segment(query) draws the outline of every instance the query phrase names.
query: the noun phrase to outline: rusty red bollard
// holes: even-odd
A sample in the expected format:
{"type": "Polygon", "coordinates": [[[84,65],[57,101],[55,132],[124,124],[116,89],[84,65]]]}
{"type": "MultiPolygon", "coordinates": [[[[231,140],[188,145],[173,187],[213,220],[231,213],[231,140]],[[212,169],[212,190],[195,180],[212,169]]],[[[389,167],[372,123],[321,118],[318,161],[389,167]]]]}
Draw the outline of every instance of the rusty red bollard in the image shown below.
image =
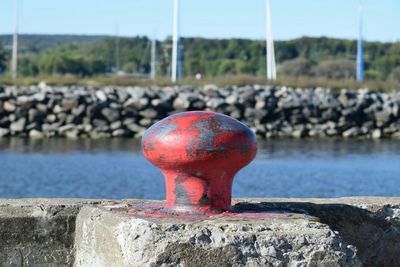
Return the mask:
{"type": "Polygon", "coordinates": [[[165,177],[166,185],[166,210],[169,211],[204,215],[220,213],[229,210],[231,203],[231,192],[234,175],[242,168],[252,161],[258,151],[254,133],[246,126],[233,118],[219,113],[200,111],[192,111],[179,113],[168,117],[156,123],[146,131],[142,139],[142,149],[145,157],[162,171],[165,177]]]}

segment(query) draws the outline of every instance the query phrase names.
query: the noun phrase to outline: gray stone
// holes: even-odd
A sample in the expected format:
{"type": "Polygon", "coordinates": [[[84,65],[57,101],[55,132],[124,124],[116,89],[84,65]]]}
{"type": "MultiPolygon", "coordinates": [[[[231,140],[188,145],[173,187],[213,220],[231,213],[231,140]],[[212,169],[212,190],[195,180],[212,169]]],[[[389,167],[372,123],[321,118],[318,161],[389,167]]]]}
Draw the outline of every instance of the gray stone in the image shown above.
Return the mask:
{"type": "Polygon", "coordinates": [[[398,132],[393,133],[391,137],[396,139],[400,139],[400,131],[396,131],[398,132]]]}
{"type": "Polygon", "coordinates": [[[69,124],[61,126],[58,128],[58,132],[62,135],[66,133],[67,132],[75,130],[76,126],[73,124],[69,124]]]}
{"type": "Polygon", "coordinates": [[[118,129],[122,127],[122,122],[120,121],[116,121],[110,124],[110,129],[114,130],[118,129]]]}
{"type": "Polygon", "coordinates": [[[24,105],[28,103],[29,101],[30,103],[30,97],[26,95],[20,95],[22,96],[18,96],[16,101],[18,105],[24,105]]]}
{"type": "Polygon", "coordinates": [[[63,99],[62,104],[62,108],[63,106],[64,110],[70,110],[74,108],[78,105],[78,99],[74,98],[68,98],[70,99],[66,98],[68,99],[63,99]]]}
{"type": "Polygon", "coordinates": [[[85,105],[82,104],[78,106],[73,108],[72,111],[71,111],[73,115],[78,116],[82,116],[84,114],[85,110],[86,110],[85,105]]]}
{"type": "Polygon", "coordinates": [[[127,134],[126,130],[122,129],[117,129],[113,131],[112,134],[113,137],[123,137],[127,135],[128,133],[127,134]]]}
{"type": "Polygon", "coordinates": [[[32,97],[35,101],[39,102],[43,102],[46,98],[46,95],[43,93],[35,93],[32,97]]]}
{"type": "Polygon", "coordinates": [[[108,100],[106,93],[101,90],[97,90],[95,94],[98,100],[103,102],[106,101],[107,101],[107,98],[108,100]]]}
{"type": "Polygon", "coordinates": [[[3,107],[4,111],[11,113],[9,112],[14,112],[16,110],[16,106],[12,103],[8,101],[6,101],[3,103],[3,107]]]}
{"type": "Polygon", "coordinates": [[[25,128],[25,131],[29,133],[30,130],[35,129],[39,129],[40,127],[39,123],[35,122],[33,122],[28,124],[27,124],[25,128]]]}
{"type": "Polygon", "coordinates": [[[28,112],[28,121],[31,122],[39,122],[43,121],[46,117],[46,113],[36,110],[38,109],[30,108],[28,112]]]}
{"type": "Polygon", "coordinates": [[[3,137],[8,135],[10,131],[9,130],[4,128],[0,128],[0,137],[3,137]]]}
{"type": "Polygon", "coordinates": [[[215,109],[220,107],[225,104],[225,100],[222,98],[212,98],[206,103],[207,107],[210,107],[215,109]]]}
{"type": "Polygon", "coordinates": [[[373,139],[380,139],[382,136],[382,131],[379,129],[375,129],[372,133],[371,135],[373,139]]]}
{"type": "Polygon", "coordinates": [[[147,127],[153,124],[153,121],[151,119],[147,118],[144,118],[140,120],[139,123],[142,127],[143,126],[147,127]]]}
{"type": "Polygon", "coordinates": [[[225,102],[228,104],[232,105],[237,103],[238,101],[238,95],[236,93],[232,93],[232,94],[227,97],[226,96],[225,102]]]}
{"type": "Polygon", "coordinates": [[[97,128],[99,127],[103,127],[107,125],[107,121],[99,119],[94,119],[92,123],[93,123],[93,126],[97,128]]]}
{"type": "Polygon", "coordinates": [[[199,99],[198,100],[194,100],[191,104],[191,109],[194,110],[202,110],[206,107],[206,103],[203,101],[199,99]]]}
{"type": "Polygon", "coordinates": [[[80,116],[76,116],[71,114],[68,114],[65,121],[68,124],[74,124],[76,125],[82,123],[82,118],[80,116]]]}
{"type": "Polygon", "coordinates": [[[39,111],[44,113],[47,112],[47,105],[43,104],[36,104],[36,109],[39,111]]]}
{"type": "Polygon", "coordinates": [[[113,109],[109,108],[103,108],[101,112],[104,117],[109,121],[107,122],[113,122],[119,119],[120,118],[120,114],[118,110],[113,109]]]}
{"type": "Polygon", "coordinates": [[[306,136],[306,131],[301,129],[296,129],[298,130],[294,130],[292,134],[293,137],[300,138],[306,136]]]}
{"type": "Polygon", "coordinates": [[[65,137],[67,137],[69,139],[77,139],[79,134],[79,131],[77,129],[73,129],[73,130],[68,131],[64,133],[65,137]]]}
{"type": "Polygon", "coordinates": [[[258,100],[255,105],[255,108],[258,109],[263,109],[265,108],[267,103],[263,100],[258,100]]]}
{"type": "Polygon", "coordinates": [[[205,85],[204,88],[204,93],[206,96],[214,98],[214,97],[218,97],[220,96],[219,89],[216,85],[205,85]]]}
{"type": "Polygon", "coordinates": [[[65,113],[64,112],[56,114],[57,118],[57,122],[61,125],[65,122],[68,115],[65,113]]]}
{"type": "Polygon", "coordinates": [[[111,137],[111,134],[106,132],[99,132],[95,130],[89,133],[90,138],[97,139],[103,138],[107,138],[111,137]]]}
{"type": "Polygon", "coordinates": [[[360,129],[357,127],[353,127],[343,132],[342,135],[344,137],[354,137],[359,135],[360,129]]]}
{"type": "Polygon", "coordinates": [[[23,132],[25,128],[26,123],[26,119],[25,118],[21,118],[16,121],[12,123],[11,122],[10,129],[11,131],[17,133],[23,132]]]}
{"type": "Polygon", "coordinates": [[[154,119],[158,117],[158,112],[154,109],[148,108],[144,110],[139,112],[139,114],[145,118],[154,119]]]}
{"type": "Polygon", "coordinates": [[[329,136],[333,136],[331,137],[338,135],[338,130],[330,128],[326,130],[326,135],[329,136]]]}
{"type": "Polygon", "coordinates": [[[8,115],[8,120],[11,122],[15,122],[17,119],[17,115],[14,113],[12,113],[8,115]]]}
{"type": "Polygon", "coordinates": [[[190,101],[188,96],[186,96],[180,95],[182,96],[178,96],[173,102],[173,105],[172,105],[174,109],[179,110],[185,110],[189,108],[191,104],[191,101],[190,101]]]}
{"type": "Polygon", "coordinates": [[[78,125],[80,126],[79,129],[84,132],[89,133],[93,128],[94,127],[90,124],[81,124],[83,125],[78,125]]]}
{"type": "Polygon", "coordinates": [[[136,99],[130,98],[122,105],[126,108],[128,108],[136,110],[141,110],[146,107],[148,106],[149,102],[150,101],[146,98],[144,98],[136,99]]]}
{"type": "Polygon", "coordinates": [[[29,137],[36,139],[39,139],[44,137],[44,134],[41,132],[35,129],[33,129],[29,131],[29,137]]]}
{"type": "Polygon", "coordinates": [[[390,111],[385,110],[383,111],[379,111],[375,113],[375,120],[377,121],[378,125],[382,125],[388,122],[389,122],[390,118],[390,111]]]}
{"type": "Polygon", "coordinates": [[[56,121],[57,120],[57,116],[54,114],[48,114],[46,118],[46,121],[52,123],[56,121]]]}
{"type": "Polygon", "coordinates": [[[53,111],[56,115],[57,114],[63,112],[64,110],[61,106],[57,104],[57,105],[54,106],[53,111]]]}
{"type": "Polygon", "coordinates": [[[113,102],[112,103],[111,102],[109,106],[111,109],[115,109],[118,110],[122,108],[123,106],[119,103],[113,102]]]}
{"type": "Polygon", "coordinates": [[[135,123],[128,123],[130,124],[125,124],[127,128],[131,131],[135,133],[142,133],[148,128],[146,128],[135,123]]]}

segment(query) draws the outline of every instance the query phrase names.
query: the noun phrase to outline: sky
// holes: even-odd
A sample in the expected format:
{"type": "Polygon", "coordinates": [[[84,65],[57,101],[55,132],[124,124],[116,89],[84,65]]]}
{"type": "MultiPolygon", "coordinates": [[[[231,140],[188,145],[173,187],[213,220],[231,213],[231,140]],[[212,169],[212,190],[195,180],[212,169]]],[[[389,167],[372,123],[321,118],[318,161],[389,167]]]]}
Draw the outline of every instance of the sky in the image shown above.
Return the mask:
{"type": "MultiPolygon", "coordinates": [[[[20,0],[19,32],[24,33],[49,34],[81,34],[114,35],[118,27],[119,35],[124,36],[144,35],[163,39],[172,34],[172,14],[173,0],[24,0],[20,0]]],[[[339,38],[357,38],[357,20],[358,0],[271,0],[273,34],[275,39],[282,40],[294,39],[303,36],[325,36],[339,38]]],[[[265,0],[180,0],[181,5],[180,18],[180,27],[181,35],[185,37],[226,38],[236,37],[240,38],[265,39],[265,0]]],[[[371,41],[400,41],[400,0],[363,0],[364,6],[364,39],[371,41]]],[[[0,0],[0,34],[12,33],[14,22],[13,0],[0,0]]]]}

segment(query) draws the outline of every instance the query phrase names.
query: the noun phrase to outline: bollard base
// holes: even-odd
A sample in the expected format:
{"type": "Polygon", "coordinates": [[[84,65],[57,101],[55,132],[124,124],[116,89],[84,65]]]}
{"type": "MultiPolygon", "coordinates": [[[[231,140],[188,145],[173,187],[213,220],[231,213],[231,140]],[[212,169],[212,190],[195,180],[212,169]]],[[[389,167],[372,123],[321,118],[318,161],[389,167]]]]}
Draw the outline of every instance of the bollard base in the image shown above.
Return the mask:
{"type": "Polygon", "coordinates": [[[347,244],[341,238],[338,233],[333,231],[326,225],[317,221],[315,217],[293,212],[278,212],[255,209],[251,207],[237,205],[235,212],[216,215],[217,216],[184,217],[180,215],[162,216],[151,216],[164,213],[159,211],[149,212],[144,208],[137,207],[162,207],[162,203],[156,202],[146,203],[138,202],[133,205],[113,205],[104,207],[83,207],[77,218],[76,233],[76,266],[230,266],[360,266],[356,253],[355,247],[347,244]]]}
{"type": "Polygon", "coordinates": [[[149,218],[170,219],[186,221],[196,221],[208,219],[216,219],[220,218],[229,219],[271,219],[275,218],[284,219],[307,219],[311,221],[319,221],[319,218],[305,214],[292,212],[283,210],[277,210],[259,211],[233,206],[230,211],[223,212],[221,211],[212,210],[208,212],[197,213],[192,210],[180,209],[176,207],[172,208],[168,207],[162,203],[146,202],[140,202],[138,203],[126,204],[126,206],[114,205],[116,206],[111,205],[107,207],[110,211],[114,211],[128,214],[137,218],[149,218]]]}

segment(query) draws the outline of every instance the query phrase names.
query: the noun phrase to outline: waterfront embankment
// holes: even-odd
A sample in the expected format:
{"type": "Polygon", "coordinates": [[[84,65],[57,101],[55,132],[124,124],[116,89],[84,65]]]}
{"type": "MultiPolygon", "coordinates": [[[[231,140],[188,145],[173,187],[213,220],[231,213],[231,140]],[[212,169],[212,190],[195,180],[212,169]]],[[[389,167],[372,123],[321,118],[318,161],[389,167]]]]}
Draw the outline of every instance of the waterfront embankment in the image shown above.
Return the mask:
{"type": "Polygon", "coordinates": [[[400,92],[375,92],[367,89],[351,90],[347,89],[333,90],[322,88],[299,89],[280,86],[264,86],[258,85],[224,88],[211,85],[200,87],[183,86],[177,87],[115,87],[111,86],[95,87],[67,86],[48,86],[42,83],[36,86],[22,87],[6,86],[0,88],[0,137],[9,136],[26,136],[34,138],[52,137],[83,138],[122,137],[140,137],[147,128],[155,122],[173,113],[190,110],[208,110],[227,114],[245,123],[254,130],[259,138],[284,137],[342,137],[346,138],[361,137],[378,139],[383,138],[400,138],[400,92]]]}

